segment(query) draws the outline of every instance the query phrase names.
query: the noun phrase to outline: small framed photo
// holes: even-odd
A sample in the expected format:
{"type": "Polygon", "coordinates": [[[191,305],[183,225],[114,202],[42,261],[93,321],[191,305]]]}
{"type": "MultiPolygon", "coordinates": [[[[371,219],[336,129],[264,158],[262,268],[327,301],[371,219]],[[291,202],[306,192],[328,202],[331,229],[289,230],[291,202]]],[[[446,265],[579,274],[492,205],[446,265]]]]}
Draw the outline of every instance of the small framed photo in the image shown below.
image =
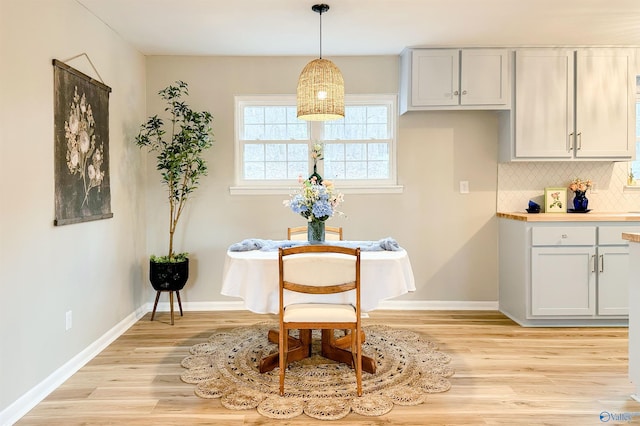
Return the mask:
{"type": "Polygon", "coordinates": [[[545,213],[566,213],[567,209],[567,188],[561,187],[549,187],[545,189],[544,193],[545,207],[545,213]]]}

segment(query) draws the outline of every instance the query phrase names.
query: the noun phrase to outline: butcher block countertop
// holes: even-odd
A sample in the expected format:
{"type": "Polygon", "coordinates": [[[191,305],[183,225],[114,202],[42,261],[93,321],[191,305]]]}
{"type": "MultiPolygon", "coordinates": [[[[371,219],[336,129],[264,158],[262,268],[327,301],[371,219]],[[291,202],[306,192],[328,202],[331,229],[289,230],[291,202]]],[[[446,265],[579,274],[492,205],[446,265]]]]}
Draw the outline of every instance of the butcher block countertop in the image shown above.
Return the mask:
{"type": "Polygon", "coordinates": [[[640,213],[608,212],[602,212],[593,211],[586,213],[540,213],[534,214],[523,212],[498,212],[496,217],[528,222],[640,222],[640,213]]]}
{"type": "Polygon", "coordinates": [[[630,242],[640,243],[640,234],[636,233],[622,233],[622,238],[625,240],[632,241],[630,242]]]}

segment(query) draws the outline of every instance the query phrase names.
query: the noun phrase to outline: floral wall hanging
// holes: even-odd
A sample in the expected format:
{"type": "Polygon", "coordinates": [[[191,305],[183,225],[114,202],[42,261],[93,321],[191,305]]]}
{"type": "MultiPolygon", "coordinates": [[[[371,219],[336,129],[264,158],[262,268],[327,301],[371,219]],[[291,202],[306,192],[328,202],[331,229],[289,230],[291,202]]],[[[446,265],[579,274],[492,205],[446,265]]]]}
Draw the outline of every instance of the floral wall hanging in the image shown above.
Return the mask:
{"type": "Polygon", "coordinates": [[[55,190],[55,216],[54,225],[58,226],[113,217],[110,204],[109,158],[109,95],[111,88],[54,58],[54,134],[55,190]]]}

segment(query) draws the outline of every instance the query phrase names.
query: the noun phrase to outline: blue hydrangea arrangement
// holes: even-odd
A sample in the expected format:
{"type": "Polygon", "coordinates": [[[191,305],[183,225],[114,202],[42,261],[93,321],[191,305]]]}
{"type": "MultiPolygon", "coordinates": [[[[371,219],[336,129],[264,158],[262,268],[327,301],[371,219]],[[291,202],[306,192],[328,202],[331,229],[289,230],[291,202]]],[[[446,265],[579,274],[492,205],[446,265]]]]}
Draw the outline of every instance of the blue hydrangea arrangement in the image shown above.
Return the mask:
{"type": "Polygon", "coordinates": [[[285,200],[284,205],[291,208],[294,213],[299,214],[305,218],[310,222],[315,221],[324,221],[336,214],[343,214],[336,209],[344,200],[343,194],[337,191],[332,182],[325,180],[318,184],[317,177],[313,176],[309,179],[301,180],[301,189],[291,196],[291,200],[285,200]]]}

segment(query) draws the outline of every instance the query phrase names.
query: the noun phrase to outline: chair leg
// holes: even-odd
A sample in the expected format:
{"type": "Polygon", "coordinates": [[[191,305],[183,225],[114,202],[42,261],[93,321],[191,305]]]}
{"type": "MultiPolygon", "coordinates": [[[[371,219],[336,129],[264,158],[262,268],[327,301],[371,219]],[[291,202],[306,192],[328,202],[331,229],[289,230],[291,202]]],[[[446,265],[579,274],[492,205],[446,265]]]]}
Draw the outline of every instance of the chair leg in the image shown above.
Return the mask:
{"type": "Polygon", "coordinates": [[[151,318],[151,321],[153,321],[155,314],[157,306],[161,292],[159,291],[157,291],[157,295],[156,296],[154,305],[151,318]]]}
{"type": "Polygon", "coordinates": [[[279,338],[279,387],[280,395],[284,397],[284,385],[286,365],[286,358],[288,342],[288,331],[284,327],[280,327],[279,338]]]}
{"type": "Polygon", "coordinates": [[[174,315],[173,296],[173,291],[171,291],[169,292],[170,300],[170,308],[171,320],[170,324],[173,325],[174,325],[174,315]]]}
{"type": "Polygon", "coordinates": [[[362,396],[362,368],[363,370],[362,361],[362,333],[357,328],[353,331],[356,335],[356,349],[357,353],[356,362],[356,366],[355,370],[356,372],[357,390],[357,394],[359,397],[362,396]]]}

